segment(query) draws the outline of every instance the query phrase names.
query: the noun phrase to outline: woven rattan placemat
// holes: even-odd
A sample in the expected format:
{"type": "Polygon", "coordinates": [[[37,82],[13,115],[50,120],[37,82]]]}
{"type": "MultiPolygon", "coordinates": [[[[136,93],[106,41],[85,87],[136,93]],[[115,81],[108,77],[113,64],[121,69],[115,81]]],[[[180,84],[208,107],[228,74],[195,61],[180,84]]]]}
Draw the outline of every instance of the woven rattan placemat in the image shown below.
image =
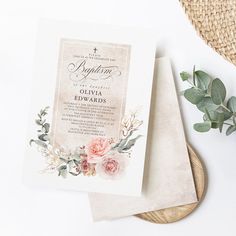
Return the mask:
{"type": "Polygon", "coordinates": [[[199,34],[206,42],[210,46],[226,59],[235,65],[236,65],[236,0],[179,0],[182,5],[191,22],[199,34]]]}

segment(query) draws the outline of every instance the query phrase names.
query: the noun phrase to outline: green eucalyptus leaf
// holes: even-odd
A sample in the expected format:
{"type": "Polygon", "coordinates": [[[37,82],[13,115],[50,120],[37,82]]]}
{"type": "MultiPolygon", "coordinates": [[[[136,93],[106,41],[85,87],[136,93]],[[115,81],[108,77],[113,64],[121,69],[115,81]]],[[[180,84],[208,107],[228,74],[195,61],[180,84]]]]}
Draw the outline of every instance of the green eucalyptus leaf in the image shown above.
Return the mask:
{"type": "Polygon", "coordinates": [[[233,113],[226,111],[222,114],[224,114],[224,120],[227,120],[231,118],[233,114],[233,113]]]}
{"type": "Polygon", "coordinates": [[[35,140],[31,139],[29,143],[31,146],[33,142],[34,143],[38,145],[39,146],[44,147],[42,148],[47,148],[47,144],[40,140],[35,140]]]}
{"type": "Polygon", "coordinates": [[[234,115],[233,117],[233,122],[235,126],[236,124],[236,120],[234,115]]]}
{"type": "Polygon", "coordinates": [[[205,94],[205,92],[199,89],[195,88],[191,88],[186,90],[185,89],[184,96],[187,100],[193,104],[197,104],[204,98],[205,94]]]}
{"type": "Polygon", "coordinates": [[[193,83],[195,87],[196,85],[196,80],[195,76],[196,78],[195,71],[195,66],[194,64],[192,73],[193,75],[193,83]]]}
{"type": "Polygon", "coordinates": [[[48,141],[49,140],[49,136],[46,134],[42,134],[38,136],[39,140],[44,141],[48,141]]]}
{"type": "Polygon", "coordinates": [[[218,117],[219,113],[216,111],[208,111],[208,115],[206,114],[204,114],[203,119],[205,120],[216,121],[217,122],[219,118],[218,117]]]}
{"type": "Polygon", "coordinates": [[[122,152],[122,151],[128,140],[131,136],[132,136],[133,132],[132,130],[125,138],[121,139],[120,140],[120,141],[113,146],[112,149],[118,149],[118,151],[122,152]]]}
{"type": "Polygon", "coordinates": [[[214,121],[211,123],[211,128],[216,129],[220,128],[219,127],[219,123],[214,121]]]}
{"type": "Polygon", "coordinates": [[[128,150],[133,146],[134,146],[137,140],[138,139],[143,135],[138,135],[138,136],[134,138],[129,140],[123,149],[123,151],[127,151],[128,150]]]}
{"type": "Polygon", "coordinates": [[[224,121],[224,113],[218,113],[218,119],[219,131],[222,132],[223,125],[224,121]]]}
{"type": "Polygon", "coordinates": [[[227,136],[231,134],[236,131],[236,126],[234,125],[230,125],[232,126],[229,126],[226,132],[226,134],[227,136]]]}
{"type": "Polygon", "coordinates": [[[211,121],[211,128],[215,128],[213,129],[219,128],[219,129],[221,133],[224,121],[224,113],[221,113],[216,111],[212,111],[208,112],[206,109],[206,114],[204,114],[203,119],[205,121],[211,121]]]}
{"type": "Polygon", "coordinates": [[[211,77],[206,73],[204,71],[198,70],[199,71],[195,71],[195,73],[197,81],[197,87],[203,90],[207,90],[209,85],[210,85],[211,81],[211,77]]]}
{"type": "Polygon", "coordinates": [[[43,126],[43,127],[45,131],[45,133],[48,133],[50,128],[50,124],[49,123],[45,123],[43,126]]]}
{"type": "Polygon", "coordinates": [[[205,113],[203,116],[203,121],[209,121],[208,117],[207,117],[205,113]]]}
{"type": "Polygon", "coordinates": [[[216,110],[218,107],[218,105],[215,105],[210,97],[204,97],[197,105],[197,107],[200,111],[205,112],[205,108],[206,109],[210,112],[216,110]]]}
{"type": "Polygon", "coordinates": [[[76,166],[78,166],[80,164],[81,160],[82,159],[79,160],[75,159],[73,160],[76,166]]]}
{"type": "Polygon", "coordinates": [[[227,104],[227,108],[229,109],[234,113],[236,113],[236,97],[234,96],[233,96],[228,100],[227,104]]]}
{"type": "Polygon", "coordinates": [[[46,129],[42,126],[41,130],[40,131],[41,133],[45,133],[46,131],[46,129]]]}
{"type": "Polygon", "coordinates": [[[213,121],[212,120],[212,119],[208,110],[205,108],[205,114],[207,118],[207,120],[213,121]]]}
{"type": "Polygon", "coordinates": [[[226,91],[225,87],[223,83],[220,79],[215,79],[212,81],[211,90],[211,97],[213,102],[217,105],[219,105],[223,103],[225,99],[226,95],[226,91]]]}
{"type": "Polygon", "coordinates": [[[224,120],[228,119],[226,118],[225,117],[225,113],[223,112],[213,111],[211,111],[204,114],[203,119],[205,121],[210,121],[212,122],[211,127],[214,128],[219,128],[220,132],[222,132],[223,124],[224,124],[224,120]]]}
{"type": "Polygon", "coordinates": [[[224,120],[227,120],[232,117],[233,113],[224,108],[224,107],[221,106],[217,108],[216,111],[220,113],[223,113],[224,115],[224,120]]]}
{"type": "Polygon", "coordinates": [[[66,178],[67,174],[67,166],[65,165],[63,165],[59,167],[58,170],[58,176],[63,176],[61,177],[66,178]]]}
{"type": "Polygon", "coordinates": [[[126,137],[126,138],[121,140],[118,146],[119,149],[123,149],[128,140],[128,137],[126,137]]]}
{"type": "Polygon", "coordinates": [[[35,122],[37,125],[42,125],[42,120],[40,119],[36,119],[35,122]]]}
{"type": "Polygon", "coordinates": [[[190,74],[184,71],[180,73],[180,76],[183,81],[185,81],[189,79],[190,78],[190,74]]]}
{"type": "Polygon", "coordinates": [[[194,129],[199,132],[206,132],[210,130],[211,128],[211,122],[210,121],[206,121],[202,123],[198,123],[194,124],[194,129]]]}
{"type": "Polygon", "coordinates": [[[70,174],[74,176],[78,176],[81,172],[76,173],[69,171],[69,175],[70,174]]]}

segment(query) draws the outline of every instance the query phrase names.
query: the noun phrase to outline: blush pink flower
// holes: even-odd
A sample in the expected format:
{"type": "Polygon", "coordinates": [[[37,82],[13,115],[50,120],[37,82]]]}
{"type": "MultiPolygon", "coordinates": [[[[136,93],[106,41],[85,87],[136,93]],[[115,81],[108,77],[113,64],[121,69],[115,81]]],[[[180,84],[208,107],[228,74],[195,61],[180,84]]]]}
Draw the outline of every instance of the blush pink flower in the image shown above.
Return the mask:
{"type": "Polygon", "coordinates": [[[106,138],[98,137],[99,138],[94,138],[87,146],[87,153],[88,157],[87,157],[89,162],[95,162],[95,163],[101,160],[101,156],[102,157],[111,149],[111,145],[110,140],[106,138]]]}
{"type": "Polygon", "coordinates": [[[126,163],[126,159],[123,155],[119,154],[115,154],[117,155],[108,155],[103,158],[101,162],[97,163],[96,167],[96,171],[101,177],[113,179],[120,177],[124,172],[126,163]]]}
{"type": "Polygon", "coordinates": [[[81,161],[80,168],[80,169],[85,176],[89,176],[93,175],[92,176],[96,174],[95,166],[96,164],[89,163],[86,159],[84,159],[81,161]]]}

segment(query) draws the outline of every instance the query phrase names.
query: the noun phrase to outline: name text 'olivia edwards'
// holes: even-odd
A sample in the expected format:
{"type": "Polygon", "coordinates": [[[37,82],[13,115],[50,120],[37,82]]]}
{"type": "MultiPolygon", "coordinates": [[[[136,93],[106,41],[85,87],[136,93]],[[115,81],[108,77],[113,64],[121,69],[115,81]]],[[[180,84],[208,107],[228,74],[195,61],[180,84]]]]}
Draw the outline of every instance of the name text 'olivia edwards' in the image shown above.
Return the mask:
{"type": "Polygon", "coordinates": [[[74,100],[79,101],[91,102],[100,103],[106,103],[106,99],[104,98],[99,98],[102,96],[102,92],[101,91],[93,90],[80,89],[79,93],[81,94],[79,95],[76,95],[74,96],[74,100]],[[83,95],[87,95],[89,96],[85,96],[83,95]],[[96,97],[97,95],[98,97],[98,98],[96,97]],[[80,95],[82,95],[84,96],[82,96],[80,95]]]}

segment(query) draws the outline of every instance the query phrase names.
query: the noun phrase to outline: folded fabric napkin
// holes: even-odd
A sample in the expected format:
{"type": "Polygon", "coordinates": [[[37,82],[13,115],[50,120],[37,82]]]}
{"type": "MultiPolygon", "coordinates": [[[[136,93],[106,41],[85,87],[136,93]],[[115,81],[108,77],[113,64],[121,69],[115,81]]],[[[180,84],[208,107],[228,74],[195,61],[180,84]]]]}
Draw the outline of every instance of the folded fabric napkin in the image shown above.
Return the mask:
{"type": "Polygon", "coordinates": [[[89,194],[90,203],[93,217],[95,221],[108,219],[112,219],[127,216],[144,212],[162,209],[196,202],[197,198],[189,159],[180,112],[170,62],[168,58],[158,58],[156,61],[153,85],[151,109],[146,157],[145,170],[143,184],[143,191],[141,197],[131,197],[94,193],[89,194]]]}

